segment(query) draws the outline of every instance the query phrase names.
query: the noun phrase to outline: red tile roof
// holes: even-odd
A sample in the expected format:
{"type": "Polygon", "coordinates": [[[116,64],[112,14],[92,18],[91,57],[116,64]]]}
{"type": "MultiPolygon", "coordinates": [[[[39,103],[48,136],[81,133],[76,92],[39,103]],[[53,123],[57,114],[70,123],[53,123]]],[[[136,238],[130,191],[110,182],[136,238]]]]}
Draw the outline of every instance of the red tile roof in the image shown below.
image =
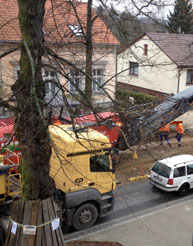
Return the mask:
{"type": "Polygon", "coordinates": [[[183,34],[163,33],[145,33],[139,37],[123,49],[120,49],[118,53],[120,53],[119,54],[123,52],[133,45],[134,45],[140,40],[146,36],[151,40],[178,66],[180,67],[184,67],[188,68],[189,67],[193,67],[193,35],[191,34],[183,34]]]}
{"type": "Polygon", "coordinates": [[[171,58],[172,61],[176,63],[179,67],[192,67],[193,65],[193,35],[191,34],[184,34],[164,33],[147,33],[147,35],[164,53],[171,58]]]}
{"type": "MultiPolygon", "coordinates": [[[[84,33],[86,32],[86,21],[87,7],[87,3],[72,1],[71,4],[67,1],[61,0],[46,0],[46,9],[44,18],[44,22],[45,40],[49,42],[68,43],[79,43],[84,41],[83,37],[76,37],[73,33],[68,26],[69,24],[81,26],[84,33]],[[76,16],[76,12],[78,14],[79,20],[76,16]],[[72,3],[76,10],[75,12],[72,3]]],[[[0,41],[5,42],[19,42],[21,39],[21,37],[18,20],[18,9],[17,0],[0,0],[0,41]]],[[[119,45],[119,42],[107,27],[102,20],[98,17],[94,22],[93,27],[93,43],[100,44],[119,45]]],[[[93,16],[96,16],[96,14],[93,9],[93,16]]]]}
{"type": "Polygon", "coordinates": [[[180,67],[192,67],[193,65],[193,35],[189,34],[183,34],[163,33],[147,33],[146,35],[174,62],[180,67]]]}

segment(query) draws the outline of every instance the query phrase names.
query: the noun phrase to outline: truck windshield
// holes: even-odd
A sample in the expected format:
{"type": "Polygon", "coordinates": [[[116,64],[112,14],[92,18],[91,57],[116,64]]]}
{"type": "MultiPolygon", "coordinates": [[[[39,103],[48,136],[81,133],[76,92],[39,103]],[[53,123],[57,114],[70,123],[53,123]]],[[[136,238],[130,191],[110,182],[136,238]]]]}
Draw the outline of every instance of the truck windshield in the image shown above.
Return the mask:
{"type": "Polygon", "coordinates": [[[109,164],[109,154],[104,154],[106,155],[97,155],[90,157],[90,171],[93,172],[108,172],[110,171],[109,164]]]}
{"type": "Polygon", "coordinates": [[[152,171],[164,177],[169,178],[171,170],[171,168],[159,162],[156,162],[154,166],[152,167],[152,171]]]}

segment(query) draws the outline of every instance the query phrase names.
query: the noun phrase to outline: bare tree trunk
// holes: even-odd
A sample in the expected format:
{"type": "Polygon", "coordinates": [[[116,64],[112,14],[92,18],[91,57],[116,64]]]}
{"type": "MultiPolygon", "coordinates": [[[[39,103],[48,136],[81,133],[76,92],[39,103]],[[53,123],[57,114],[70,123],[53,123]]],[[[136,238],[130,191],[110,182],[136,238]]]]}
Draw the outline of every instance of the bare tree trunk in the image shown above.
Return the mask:
{"type": "Polygon", "coordinates": [[[86,70],[85,87],[85,94],[89,101],[92,101],[92,55],[93,51],[92,40],[92,4],[92,0],[88,0],[87,9],[87,25],[86,42],[86,70]]]}
{"type": "Polygon", "coordinates": [[[44,83],[41,75],[43,48],[43,43],[44,37],[42,29],[43,20],[45,9],[45,0],[18,0],[19,14],[19,21],[22,37],[21,49],[20,66],[19,78],[12,87],[12,90],[16,97],[17,104],[15,113],[16,119],[16,136],[20,144],[22,155],[22,160],[21,167],[23,186],[23,197],[25,200],[44,199],[50,196],[52,192],[52,188],[54,183],[49,176],[49,162],[51,151],[47,125],[45,123],[43,116],[43,102],[45,94],[44,83]]]}

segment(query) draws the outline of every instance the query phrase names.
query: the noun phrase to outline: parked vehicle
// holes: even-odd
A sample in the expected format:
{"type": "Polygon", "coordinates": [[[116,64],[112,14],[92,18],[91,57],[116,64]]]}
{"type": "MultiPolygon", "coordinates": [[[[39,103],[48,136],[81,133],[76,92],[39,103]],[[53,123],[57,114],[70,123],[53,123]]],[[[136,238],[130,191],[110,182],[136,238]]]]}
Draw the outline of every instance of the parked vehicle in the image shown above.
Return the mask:
{"type": "MultiPolygon", "coordinates": [[[[63,227],[67,230],[68,226],[72,226],[77,230],[81,230],[92,226],[98,217],[102,217],[112,212],[114,205],[114,194],[116,186],[115,179],[115,166],[118,162],[118,158],[112,159],[118,156],[117,150],[112,148],[108,138],[104,135],[92,129],[82,129],[78,126],[75,128],[69,125],[60,125],[60,127],[53,125],[49,127],[49,129],[53,144],[52,155],[50,161],[50,175],[54,180],[56,185],[56,189],[54,193],[55,199],[58,202],[62,209],[63,217],[63,227]]],[[[3,155],[2,164],[2,168],[13,169],[16,165],[12,166],[4,164],[14,164],[15,159],[18,165],[20,160],[19,155],[4,147],[3,152],[8,153],[3,155]],[[10,156],[12,160],[8,160],[6,156],[10,156]]],[[[5,193],[6,189],[3,190],[5,193]]]]}
{"type": "Polygon", "coordinates": [[[49,129],[52,140],[54,144],[50,161],[50,176],[54,179],[56,187],[55,195],[55,199],[63,210],[63,228],[67,229],[71,225],[77,230],[81,230],[90,227],[94,224],[98,217],[102,217],[112,212],[114,205],[114,194],[116,186],[115,179],[115,162],[113,161],[114,151],[112,148],[108,138],[99,132],[92,129],[82,129],[78,127],[75,129],[69,125],[61,125],[60,127],[54,126],[50,126],[49,129]]]}
{"type": "Polygon", "coordinates": [[[157,161],[153,166],[150,171],[150,173],[148,177],[149,179],[150,184],[162,190],[170,192],[175,191],[179,191],[177,192],[181,195],[186,195],[188,191],[188,190],[193,188],[193,155],[178,155],[176,156],[157,161]]]}

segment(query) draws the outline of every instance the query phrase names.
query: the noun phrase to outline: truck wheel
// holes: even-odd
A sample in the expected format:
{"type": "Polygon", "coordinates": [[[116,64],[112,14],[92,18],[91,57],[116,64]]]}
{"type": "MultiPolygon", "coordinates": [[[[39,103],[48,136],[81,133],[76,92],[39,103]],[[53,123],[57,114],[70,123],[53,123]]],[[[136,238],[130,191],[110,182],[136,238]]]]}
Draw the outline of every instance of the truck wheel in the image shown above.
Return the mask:
{"type": "Polygon", "coordinates": [[[189,190],[189,185],[187,184],[183,184],[178,191],[179,195],[181,195],[182,196],[187,194],[189,190]]]}
{"type": "Polygon", "coordinates": [[[73,216],[72,224],[75,229],[79,231],[90,227],[94,224],[98,216],[98,212],[96,207],[92,204],[87,203],[79,207],[75,212],[73,216]]]}

